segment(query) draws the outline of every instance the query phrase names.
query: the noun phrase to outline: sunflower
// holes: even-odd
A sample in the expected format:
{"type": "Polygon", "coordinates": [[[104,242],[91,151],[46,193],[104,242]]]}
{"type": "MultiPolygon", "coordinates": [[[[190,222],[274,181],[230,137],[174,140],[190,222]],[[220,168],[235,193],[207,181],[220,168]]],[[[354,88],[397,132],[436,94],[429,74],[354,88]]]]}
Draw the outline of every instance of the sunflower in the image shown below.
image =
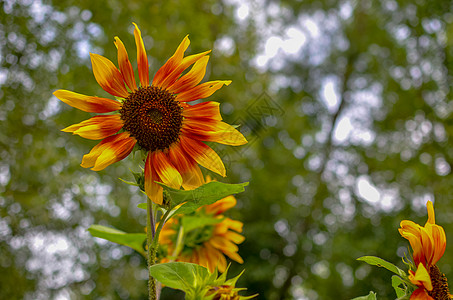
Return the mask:
{"type": "Polygon", "coordinates": [[[232,81],[211,81],[199,84],[205,75],[209,51],[184,57],[184,54],[190,43],[186,35],[174,54],[156,73],[150,84],[148,60],[139,28],[134,22],[134,34],[137,50],[138,75],[140,84],[137,86],[134,72],[124,45],[117,36],[114,42],[117,49],[119,70],[109,59],[97,54],[90,53],[93,71],[96,81],[106,91],[118,100],[85,95],[65,90],[58,90],[53,93],[56,97],[67,104],[83,111],[97,113],[117,113],[96,116],[61,130],[75,134],[84,138],[102,141],[83,157],[81,166],[96,171],[102,170],[108,166],[127,157],[135,147],[146,152],[144,173],[145,179],[145,191],[152,201],[158,204],[163,203],[163,188],[154,182],[161,182],[174,188],[192,188],[200,185],[203,181],[200,165],[222,176],[226,176],[225,168],[221,159],[205,142],[215,142],[228,145],[243,145],[247,142],[243,135],[232,126],[222,121],[218,102],[208,101],[191,105],[189,102],[208,97],[225,85],[229,85],[232,81]],[[182,73],[191,65],[190,72],[182,73]]]}
{"type": "Polygon", "coordinates": [[[231,195],[212,204],[203,206],[191,215],[186,216],[178,215],[169,220],[163,227],[159,237],[159,242],[162,248],[166,249],[166,256],[161,259],[161,263],[171,261],[192,262],[208,268],[212,273],[217,267],[220,272],[224,272],[227,267],[226,256],[239,263],[243,263],[243,260],[238,253],[238,244],[242,243],[245,238],[238,233],[242,232],[243,223],[239,221],[224,217],[222,213],[236,205],[236,199],[231,195]],[[190,224],[191,220],[203,225],[193,228],[184,227],[180,224],[190,224]]]}
{"type": "Polygon", "coordinates": [[[440,226],[435,224],[435,215],[432,201],[427,202],[428,219],[426,223],[423,227],[409,220],[402,220],[399,231],[401,235],[409,241],[413,250],[413,259],[416,270],[409,270],[409,280],[418,287],[411,296],[411,299],[438,299],[442,300],[451,299],[449,292],[447,280],[445,276],[439,269],[436,264],[443,255],[446,247],[446,237],[444,229],[440,226]]]}

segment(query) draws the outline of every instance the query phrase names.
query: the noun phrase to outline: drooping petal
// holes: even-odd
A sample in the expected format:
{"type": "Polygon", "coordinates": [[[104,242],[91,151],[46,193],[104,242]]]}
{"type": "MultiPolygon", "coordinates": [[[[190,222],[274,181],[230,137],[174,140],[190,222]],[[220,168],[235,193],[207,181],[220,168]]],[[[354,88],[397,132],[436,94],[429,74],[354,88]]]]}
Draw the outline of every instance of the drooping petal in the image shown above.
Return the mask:
{"type": "Polygon", "coordinates": [[[184,54],[190,43],[190,41],[187,35],[180,44],[177,49],[173,56],[169,58],[165,64],[157,71],[153,79],[153,85],[156,86],[160,87],[162,83],[170,73],[174,71],[175,69],[182,61],[184,54]]]}
{"type": "Polygon", "coordinates": [[[66,132],[70,132],[81,136],[88,139],[96,140],[103,139],[116,133],[123,127],[123,123],[121,119],[120,115],[100,115],[89,119],[77,124],[72,125],[62,130],[62,131],[66,132]]]}
{"type": "Polygon", "coordinates": [[[209,60],[209,56],[204,56],[195,63],[191,70],[180,78],[174,83],[169,86],[167,90],[172,93],[176,94],[183,91],[190,89],[194,87],[202,80],[205,75],[207,65],[209,60]]]}
{"type": "Polygon", "coordinates": [[[209,272],[214,272],[216,263],[209,251],[208,251],[206,247],[201,247],[200,250],[200,257],[201,257],[205,267],[211,271],[209,272]]]}
{"type": "Polygon", "coordinates": [[[210,254],[211,259],[214,263],[214,265],[218,268],[219,272],[224,272],[226,268],[227,265],[225,257],[223,256],[221,252],[217,249],[208,241],[209,242],[205,242],[203,245],[207,250],[210,254]]]}
{"type": "Polygon", "coordinates": [[[237,252],[239,250],[237,245],[226,239],[220,236],[213,236],[209,241],[214,247],[222,251],[222,252],[225,251],[237,252]]]}
{"type": "Polygon", "coordinates": [[[187,91],[182,92],[178,94],[177,95],[176,100],[177,100],[181,102],[188,102],[206,98],[210,96],[216,91],[220,89],[223,85],[227,85],[227,86],[232,82],[230,81],[208,81],[210,82],[203,83],[187,91]]]}
{"type": "Polygon", "coordinates": [[[219,102],[211,101],[205,101],[207,102],[202,102],[194,105],[190,105],[186,104],[182,113],[182,115],[186,118],[208,119],[211,120],[221,121],[222,119],[219,108],[220,104],[219,102]]]}
{"type": "Polygon", "coordinates": [[[243,223],[239,221],[230,219],[231,218],[225,218],[222,223],[223,224],[224,224],[229,227],[228,228],[233,230],[237,232],[242,232],[243,228],[243,223]]]}
{"type": "Polygon", "coordinates": [[[129,155],[133,148],[136,142],[135,138],[130,137],[129,133],[125,132],[112,136],[108,137],[103,140],[97,145],[87,154],[83,156],[82,162],[81,166],[85,168],[93,167],[92,170],[99,171],[112,164],[123,159],[129,155]]]}
{"type": "Polygon", "coordinates": [[[174,143],[170,148],[168,154],[170,161],[179,172],[183,180],[182,185],[184,189],[194,189],[202,185],[204,182],[203,176],[200,169],[197,164],[181,147],[180,143],[174,143]]]}
{"type": "Polygon", "coordinates": [[[64,90],[58,90],[53,93],[58,99],[71,106],[86,112],[105,113],[115,111],[121,109],[121,103],[112,99],[88,96],[70,91],[64,90]]]}
{"type": "Polygon", "coordinates": [[[247,143],[247,141],[243,135],[236,129],[232,126],[222,121],[209,120],[205,120],[193,118],[188,118],[184,120],[184,125],[181,130],[184,135],[191,138],[195,140],[215,142],[222,144],[236,146],[243,145],[247,143]]]}
{"type": "Polygon", "coordinates": [[[224,177],[226,176],[226,173],[224,165],[222,161],[215,151],[205,144],[201,142],[197,141],[181,135],[180,138],[182,147],[187,154],[199,164],[204,167],[224,177]]]}
{"type": "Polygon", "coordinates": [[[211,214],[217,215],[222,213],[236,205],[237,201],[235,197],[230,195],[220,200],[219,200],[212,204],[208,205],[205,206],[205,209],[206,213],[211,214]]]}
{"type": "Polygon", "coordinates": [[[133,69],[128,57],[128,55],[125,47],[121,40],[117,37],[115,37],[115,45],[118,51],[118,63],[123,79],[126,83],[130,90],[135,91],[137,88],[134,75],[133,69]]]}
{"type": "Polygon", "coordinates": [[[241,264],[245,263],[244,262],[241,256],[236,252],[228,251],[224,250],[223,253],[225,254],[231,259],[241,264]]]}
{"type": "Polygon", "coordinates": [[[153,156],[151,151],[149,151],[145,164],[144,177],[145,175],[145,182],[144,186],[145,188],[145,192],[150,199],[155,203],[161,205],[163,202],[163,188],[154,181],[162,182],[161,181],[154,168],[153,156]]]}
{"type": "Polygon", "coordinates": [[[153,158],[154,168],[157,174],[164,184],[176,189],[180,189],[182,182],[182,178],[180,174],[176,168],[172,164],[166,155],[161,151],[156,151],[152,153],[153,158]]]}
{"type": "Polygon", "coordinates": [[[137,60],[139,77],[141,85],[141,87],[144,87],[149,86],[149,70],[148,59],[147,57],[145,48],[141,34],[141,32],[138,27],[135,23],[133,23],[135,27],[134,31],[134,35],[137,49],[137,60]]]}
{"type": "Polygon", "coordinates": [[[225,238],[235,243],[235,244],[239,244],[243,242],[245,239],[245,237],[233,231],[228,231],[224,236],[225,238]]]}
{"type": "Polygon", "coordinates": [[[90,53],[92,65],[93,72],[97,82],[104,90],[113,95],[118,97],[127,98],[129,94],[125,88],[123,78],[120,72],[110,60],[98,54],[90,53]]]}

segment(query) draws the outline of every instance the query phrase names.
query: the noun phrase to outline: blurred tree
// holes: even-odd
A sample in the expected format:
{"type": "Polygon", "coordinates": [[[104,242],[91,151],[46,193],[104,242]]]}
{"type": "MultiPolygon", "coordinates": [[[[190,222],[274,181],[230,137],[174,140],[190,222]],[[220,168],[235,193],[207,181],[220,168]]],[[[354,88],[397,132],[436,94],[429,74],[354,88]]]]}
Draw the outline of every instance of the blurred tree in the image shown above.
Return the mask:
{"type": "MultiPolygon", "coordinates": [[[[252,181],[245,194],[238,196],[239,203],[232,217],[243,221],[246,239],[239,249],[245,265],[233,264],[230,275],[246,269],[238,285],[247,287],[250,293],[260,293],[260,299],[346,299],[376,291],[380,299],[395,299],[388,272],[354,261],[361,255],[377,255],[396,263],[408,247],[396,231],[402,218],[425,223],[425,201],[435,200],[437,222],[445,228],[448,241],[453,230],[451,214],[452,155],[449,140],[451,130],[451,88],[453,21],[452,7],[448,1],[252,1],[85,1],[0,1],[0,117],[2,124],[0,135],[0,299],[142,299],[147,296],[145,259],[130,249],[92,238],[85,229],[94,223],[112,226],[128,232],[141,232],[145,225],[145,213],[135,206],[145,200],[136,190],[121,183],[118,178],[132,179],[128,168],[136,171],[138,159],[128,159],[101,172],[86,170],[79,166],[82,155],[97,143],[59,132],[62,128],[88,118],[87,114],[60,103],[52,94],[55,89],[62,88],[90,95],[107,96],[92,76],[88,52],[101,53],[116,63],[115,35],[122,39],[135,66],[135,46],[132,21],[140,26],[148,53],[152,75],[174,51],[184,35],[191,34],[191,54],[213,48],[207,79],[233,79],[233,84],[219,91],[212,99],[220,101],[225,121],[240,124],[250,143],[238,149],[215,147],[224,159],[230,182],[252,181]]],[[[451,277],[453,258],[448,256],[448,242],[446,254],[439,263],[441,270],[451,277]]],[[[164,290],[164,299],[175,299],[176,294],[164,290]]]]}

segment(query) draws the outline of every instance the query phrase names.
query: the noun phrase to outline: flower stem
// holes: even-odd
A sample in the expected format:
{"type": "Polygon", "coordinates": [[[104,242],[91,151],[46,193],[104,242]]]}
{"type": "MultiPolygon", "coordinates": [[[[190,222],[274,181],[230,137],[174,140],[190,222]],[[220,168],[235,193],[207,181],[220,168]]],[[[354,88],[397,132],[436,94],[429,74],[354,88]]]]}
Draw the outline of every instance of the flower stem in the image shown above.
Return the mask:
{"type": "Polygon", "coordinates": [[[150,267],[155,264],[156,258],[156,253],[152,246],[154,240],[155,234],[155,224],[151,199],[147,196],[147,236],[148,258],[147,256],[148,266],[149,280],[148,284],[149,296],[149,300],[157,300],[156,287],[156,281],[151,275],[150,271],[150,267]]]}
{"type": "Polygon", "coordinates": [[[148,284],[149,292],[149,300],[159,300],[159,294],[156,287],[156,281],[151,275],[150,271],[150,267],[156,264],[156,255],[158,248],[159,244],[158,243],[160,231],[161,231],[166,220],[171,213],[170,209],[165,212],[159,222],[157,230],[155,224],[155,216],[153,213],[153,204],[148,196],[147,199],[147,235],[148,257],[148,264],[149,280],[148,284]]]}

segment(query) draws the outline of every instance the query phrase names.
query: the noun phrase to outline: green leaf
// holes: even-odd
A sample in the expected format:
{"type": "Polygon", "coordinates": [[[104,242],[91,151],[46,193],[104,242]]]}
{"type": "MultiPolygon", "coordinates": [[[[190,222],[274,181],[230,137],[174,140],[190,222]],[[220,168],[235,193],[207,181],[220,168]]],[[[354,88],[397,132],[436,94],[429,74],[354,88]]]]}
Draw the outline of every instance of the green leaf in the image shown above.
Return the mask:
{"type": "Polygon", "coordinates": [[[171,201],[171,206],[172,208],[182,203],[187,202],[176,211],[176,214],[187,214],[194,211],[201,206],[211,204],[227,196],[243,192],[248,184],[248,182],[237,184],[230,184],[213,181],[205,184],[193,190],[177,190],[159,183],[167,192],[171,201]]]}
{"type": "Polygon", "coordinates": [[[406,294],[406,290],[407,288],[403,279],[396,275],[393,275],[392,278],[392,285],[396,293],[397,297],[398,299],[406,294]],[[400,285],[403,285],[404,288],[401,288],[400,285]]]}
{"type": "Polygon", "coordinates": [[[211,217],[190,216],[184,216],[181,222],[185,232],[187,233],[197,228],[199,228],[203,227],[207,225],[212,225],[220,223],[223,219],[218,219],[211,217]]]}
{"type": "Polygon", "coordinates": [[[362,296],[351,299],[352,300],[376,300],[377,298],[376,292],[375,294],[374,292],[370,291],[370,293],[366,296],[362,296]]]}
{"type": "Polygon", "coordinates": [[[390,271],[400,276],[406,277],[406,273],[402,270],[393,264],[382,259],[378,257],[372,256],[364,256],[357,259],[357,260],[366,262],[367,263],[371,265],[376,265],[376,266],[385,268],[390,271]]]}
{"type": "MultiPolygon", "coordinates": [[[[239,193],[244,191],[246,186],[248,185],[248,182],[237,184],[230,184],[213,181],[205,184],[193,190],[180,190],[174,189],[163,184],[159,183],[169,195],[171,199],[171,209],[184,202],[188,201],[178,209],[174,214],[187,214],[192,212],[204,205],[211,204],[230,195],[239,193]]],[[[140,203],[136,207],[146,210],[147,203],[140,203]]]]}
{"type": "Polygon", "coordinates": [[[90,226],[87,230],[95,237],[101,238],[115,243],[127,246],[135,250],[145,256],[146,254],[143,248],[143,244],[146,239],[146,233],[127,233],[113,228],[95,224],[90,226]]]}
{"type": "Polygon", "coordinates": [[[200,290],[204,287],[206,280],[211,276],[207,269],[196,264],[180,262],[172,262],[170,263],[156,264],[149,268],[151,275],[157,280],[168,287],[181,290],[185,292],[187,297],[189,295],[194,295],[200,292],[200,290]]]}

